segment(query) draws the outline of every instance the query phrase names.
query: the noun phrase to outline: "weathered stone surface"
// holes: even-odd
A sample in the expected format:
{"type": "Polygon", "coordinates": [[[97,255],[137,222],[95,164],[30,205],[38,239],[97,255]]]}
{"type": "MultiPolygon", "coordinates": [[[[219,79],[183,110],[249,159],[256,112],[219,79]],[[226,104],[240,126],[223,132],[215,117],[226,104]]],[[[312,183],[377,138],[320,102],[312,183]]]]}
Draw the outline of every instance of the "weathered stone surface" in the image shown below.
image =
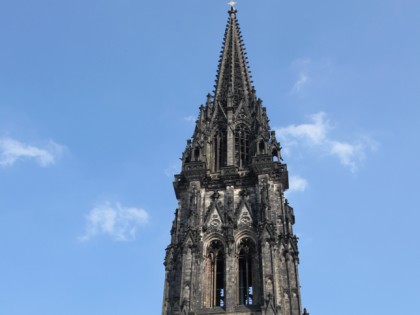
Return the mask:
{"type": "Polygon", "coordinates": [[[284,198],[284,192],[288,187],[287,165],[282,163],[280,143],[276,140],[275,133],[270,130],[266,111],[252,86],[236,15],[236,10],[231,8],[229,15],[217,78],[215,94],[207,97],[206,106],[201,106],[193,137],[188,142],[182,157],[182,172],[175,176],[174,187],[178,203],[171,231],[171,244],[166,248],[165,267],[166,272],[162,315],[189,315],[212,314],[250,315],[302,315],[300,296],[297,237],[293,234],[294,214],[293,209],[284,198]]]}

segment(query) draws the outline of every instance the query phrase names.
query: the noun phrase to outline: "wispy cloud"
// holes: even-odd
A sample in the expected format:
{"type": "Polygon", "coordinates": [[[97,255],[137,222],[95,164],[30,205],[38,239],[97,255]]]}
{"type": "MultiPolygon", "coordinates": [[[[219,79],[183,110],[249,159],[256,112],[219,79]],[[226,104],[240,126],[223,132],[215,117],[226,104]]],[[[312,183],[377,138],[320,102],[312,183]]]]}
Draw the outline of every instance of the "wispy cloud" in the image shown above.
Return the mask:
{"type": "Polygon", "coordinates": [[[311,122],[298,125],[291,125],[281,128],[277,128],[277,131],[283,141],[284,146],[289,147],[288,153],[290,151],[290,147],[307,146],[320,148],[325,152],[330,155],[337,157],[342,165],[349,167],[352,172],[356,172],[358,163],[364,159],[366,150],[375,150],[378,144],[366,136],[356,138],[353,142],[349,142],[337,140],[330,136],[331,130],[335,129],[327,118],[327,115],[323,112],[316,113],[318,114],[310,116],[311,122]]]}
{"type": "Polygon", "coordinates": [[[300,58],[302,59],[297,59],[292,62],[291,65],[293,72],[297,73],[298,75],[297,79],[295,81],[291,90],[291,94],[299,94],[305,86],[310,82],[309,69],[311,65],[311,59],[307,58],[300,58]]]}
{"type": "Polygon", "coordinates": [[[302,94],[309,88],[318,90],[322,88],[326,84],[330,83],[331,76],[334,70],[334,65],[329,59],[319,60],[313,60],[307,57],[305,58],[300,58],[292,61],[290,67],[293,78],[293,82],[292,87],[290,91],[291,94],[298,96],[302,94]]]}
{"type": "Polygon", "coordinates": [[[331,145],[330,151],[333,155],[337,156],[342,164],[351,168],[352,172],[353,171],[357,170],[356,161],[364,158],[364,150],[363,145],[359,143],[351,144],[345,142],[331,141],[330,145],[331,145]]]}
{"type": "Polygon", "coordinates": [[[50,140],[47,145],[43,148],[24,143],[16,140],[9,137],[0,137],[0,166],[11,166],[15,164],[17,160],[28,159],[32,159],[36,161],[40,166],[45,167],[55,163],[57,159],[62,153],[65,147],[50,140]]]}
{"type": "Polygon", "coordinates": [[[309,144],[320,144],[327,141],[327,137],[328,131],[332,128],[330,124],[326,119],[326,115],[323,111],[318,113],[310,116],[312,122],[303,124],[295,125],[294,124],[278,129],[279,134],[286,140],[295,145],[297,140],[305,141],[309,144]]]}
{"type": "Polygon", "coordinates": [[[293,86],[292,90],[291,91],[292,94],[298,94],[307,83],[308,83],[309,79],[308,75],[306,73],[302,72],[299,73],[299,77],[298,79],[293,86]]]}
{"type": "Polygon", "coordinates": [[[118,203],[114,204],[108,202],[104,202],[94,207],[86,216],[87,223],[85,236],[84,235],[78,239],[82,241],[87,241],[99,235],[106,235],[117,241],[131,241],[135,239],[137,230],[140,226],[147,224],[149,220],[149,214],[145,210],[140,208],[126,207],[123,206],[118,203]]]}
{"type": "Polygon", "coordinates": [[[308,181],[305,179],[298,176],[291,176],[289,179],[289,188],[288,192],[290,193],[295,192],[301,192],[305,191],[308,185],[308,181]]]}

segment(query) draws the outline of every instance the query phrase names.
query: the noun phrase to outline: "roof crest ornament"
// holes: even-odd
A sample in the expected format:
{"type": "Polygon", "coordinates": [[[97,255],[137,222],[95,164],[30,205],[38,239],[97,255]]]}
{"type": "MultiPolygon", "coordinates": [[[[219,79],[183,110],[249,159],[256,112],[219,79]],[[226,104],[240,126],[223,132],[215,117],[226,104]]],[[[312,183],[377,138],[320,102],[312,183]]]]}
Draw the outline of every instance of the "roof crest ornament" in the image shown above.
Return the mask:
{"type": "Polygon", "coordinates": [[[231,1],[227,4],[230,5],[230,10],[227,12],[230,14],[235,14],[237,11],[235,7],[235,5],[238,3],[234,1],[231,1]]]}

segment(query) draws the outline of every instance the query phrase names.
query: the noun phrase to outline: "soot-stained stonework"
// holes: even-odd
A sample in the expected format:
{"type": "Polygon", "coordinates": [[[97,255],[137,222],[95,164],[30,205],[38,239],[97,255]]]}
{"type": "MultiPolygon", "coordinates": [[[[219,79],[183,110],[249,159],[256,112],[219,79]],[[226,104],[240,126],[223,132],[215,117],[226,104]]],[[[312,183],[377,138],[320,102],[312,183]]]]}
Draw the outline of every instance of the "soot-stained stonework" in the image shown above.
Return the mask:
{"type": "Polygon", "coordinates": [[[208,94],[205,106],[201,106],[192,138],[188,142],[182,157],[182,172],[175,176],[174,187],[178,204],[171,231],[171,244],[166,248],[165,266],[166,274],[163,301],[162,315],[236,314],[249,315],[302,315],[298,268],[299,261],[298,240],[292,231],[295,218],[293,209],[284,197],[284,191],[289,188],[287,165],[282,162],[280,144],[276,138],[275,132],[270,130],[267,114],[252,84],[248,63],[236,15],[237,11],[231,7],[219,62],[214,94],[208,94]]]}

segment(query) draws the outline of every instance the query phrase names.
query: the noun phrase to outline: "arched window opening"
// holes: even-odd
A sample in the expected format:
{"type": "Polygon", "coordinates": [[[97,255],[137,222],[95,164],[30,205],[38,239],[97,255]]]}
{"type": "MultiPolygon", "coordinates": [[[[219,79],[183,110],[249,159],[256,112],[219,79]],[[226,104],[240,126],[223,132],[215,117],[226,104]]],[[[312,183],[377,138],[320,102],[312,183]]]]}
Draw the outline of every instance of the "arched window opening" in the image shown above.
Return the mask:
{"type": "Polygon", "coordinates": [[[244,305],[252,305],[254,300],[253,273],[253,268],[254,248],[253,243],[249,239],[241,240],[238,261],[238,272],[239,270],[238,279],[238,284],[239,304],[244,305]]]}
{"type": "Polygon", "coordinates": [[[199,147],[196,147],[194,151],[194,155],[195,161],[198,161],[199,159],[200,154],[200,150],[199,147]]]}
{"type": "Polygon", "coordinates": [[[248,164],[249,160],[249,131],[247,127],[243,124],[241,124],[236,127],[235,132],[235,150],[237,162],[237,167],[241,168],[245,167],[248,164]]]}
{"type": "Polygon", "coordinates": [[[213,152],[214,156],[213,163],[213,167],[214,171],[219,171],[221,167],[226,166],[227,149],[227,145],[226,132],[220,129],[218,130],[220,130],[213,138],[213,152]]]}
{"type": "Polygon", "coordinates": [[[272,151],[272,155],[273,161],[277,162],[281,162],[279,160],[279,157],[277,149],[273,149],[272,151]]]}
{"type": "Polygon", "coordinates": [[[259,143],[259,152],[260,154],[264,154],[265,152],[265,144],[263,140],[262,139],[259,143]]]}
{"type": "Polygon", "coordinates": [[[208,281],[207,304],[208,307],[225,307],[225,269],[224,250],[223,246],[220,241],[213,241],[210,245],[208,251],[208,260],[207,277],[208,281]]]}

